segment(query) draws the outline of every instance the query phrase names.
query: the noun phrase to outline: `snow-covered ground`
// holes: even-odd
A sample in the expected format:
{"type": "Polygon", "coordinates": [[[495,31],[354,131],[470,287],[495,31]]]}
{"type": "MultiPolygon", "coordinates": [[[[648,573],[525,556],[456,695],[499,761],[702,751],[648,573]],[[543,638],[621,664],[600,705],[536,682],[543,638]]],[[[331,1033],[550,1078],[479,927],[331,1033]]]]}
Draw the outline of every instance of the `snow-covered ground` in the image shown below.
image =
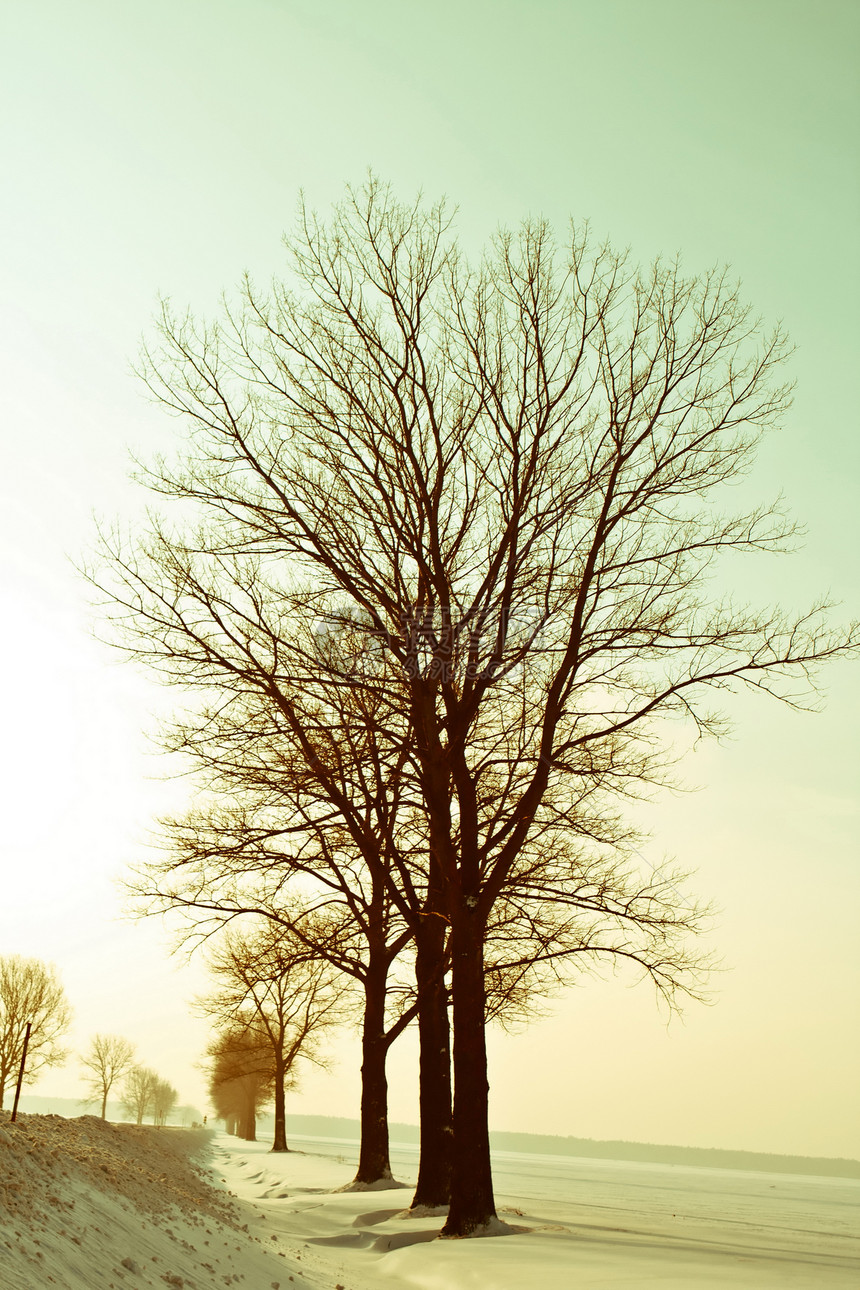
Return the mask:
{"type": "MultiPolygon", "coordinates": [[[[628,1290],[664,1286],[764,1290],[780,1287],[853,1287],[860,1284],[859,1181],[500,1153],[494,1162],[499,1214],[514,1231],[504,1237],[467,1241],[435,1241],[443,1218],[408,1216],[409,1187],[367,1192],[337,1191],[354,1176],[354,1145],[330,1140],[294,1139],[291,1154],[272,1156],[267,1142],[248,1144],[220,1135],[213,1140],[208,1169],[189,1163],[188,1154],[204,1146],[198,1133],[105,1125],[89,1117],[74,1121],[34,1116],[0,1124],[0,1284],[4,1290],[118,1290],[139,1286],[199,1290],[241,1285],[247,1290],[552,1290],[611,1286],[628,1290]]],[[[414,1148],[395,1149],[394,1168],[406,1184],[414,1180],[414,1148]]]]}

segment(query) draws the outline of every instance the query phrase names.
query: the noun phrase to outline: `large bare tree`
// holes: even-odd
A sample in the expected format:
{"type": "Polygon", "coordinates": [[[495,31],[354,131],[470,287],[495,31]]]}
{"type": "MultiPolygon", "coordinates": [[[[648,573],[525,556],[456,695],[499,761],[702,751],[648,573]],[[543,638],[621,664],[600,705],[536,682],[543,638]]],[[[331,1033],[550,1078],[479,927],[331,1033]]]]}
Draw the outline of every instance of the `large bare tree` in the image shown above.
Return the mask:
{"type": "Polygon", "coordinates": [[[28,1025],[30,1029],[23,1083],[32,1084],[43,1068],[62,1064],[69,1054],[60,1042],[71,1021],[71,1010],[54,966],[32,958],[11,955],[0,957],[0,1108],[3,1107],[6,1090],[14,1085],[20,1066],[28,1025]]]}
{"type": "Polygon", "coordinates": [[[408,757],[418,781],[450,939],[453,1001],[454,1169],[447,1236],[484,1230],[494,1216],[487,1119],[484,940],[488,921],[531,839],[558,834],[587,838],[610,804],[664,779],[671,756],[670,721],[690,722],[701,735],[721,733],[720,700],[745,686],[799,705],[808,702],[813,665],[857,646],[857,634],[829,630],[820,604],[798,616],[740,605],[712,579],[719,556],[786,549],[793,531],[775,506],[732,511],[729,487],[747,471],[762,433],[779,423],[790,397],[780,369],[788,347],[779,330],[766,335],[724,272],[686,277],[677,263],[660,261],[641,271],[575,227],[561,247],[540,220],[498,236],[475,268],[457,251],[445,205],[401,204],[373,178],[322,222],[303,208],[288,246],[289,280],[264,292],[247,282],[241,299],[209,328],[163,310],[160,346],[145,353],[142,372],[156,398],[186,422],[189,446],[177,466],[161,462],[143,476],[153,489],[188,509],[185,527],[157,521],[133,554],[109,542],[116,578],[109,590],[136,654],[185,686],[217,689],[215,658],[230,657],[233,675],[299,718],[301,679],[293,654],[282,678],[279,645],[313,615],[363,628],[367,651],[351,685],[372,690],[375,657],[398,676],[396,728],[408,728],[408,757]],[[277,605],[276,620],[259,629],[263,604],[277,605]]]}

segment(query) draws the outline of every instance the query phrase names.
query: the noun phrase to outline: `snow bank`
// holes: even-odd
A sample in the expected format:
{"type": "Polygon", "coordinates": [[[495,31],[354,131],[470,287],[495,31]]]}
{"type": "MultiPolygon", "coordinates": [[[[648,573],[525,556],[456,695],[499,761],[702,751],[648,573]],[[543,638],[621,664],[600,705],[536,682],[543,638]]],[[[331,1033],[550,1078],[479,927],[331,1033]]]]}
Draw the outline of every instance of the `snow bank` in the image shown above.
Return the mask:
{"type": "Polygon", "coordinates": [[[255,1289],[288,1282],[281,1259],[259,1249],[259,1241],[240,1229],[244,1219],[239,1203],[210,1182],[209,1170],[194,1160],[208,1149],[208,1135],[202,1132],[109,1124],[89,1115],[70,1121],[57,1116],[20,1116],[13,1125],[6,1114],[0,1117],[0,1286],[5,1290],[118,1290],[133,1286],[198,1290],[231,1285],[245,1278],[255,1289]]]}

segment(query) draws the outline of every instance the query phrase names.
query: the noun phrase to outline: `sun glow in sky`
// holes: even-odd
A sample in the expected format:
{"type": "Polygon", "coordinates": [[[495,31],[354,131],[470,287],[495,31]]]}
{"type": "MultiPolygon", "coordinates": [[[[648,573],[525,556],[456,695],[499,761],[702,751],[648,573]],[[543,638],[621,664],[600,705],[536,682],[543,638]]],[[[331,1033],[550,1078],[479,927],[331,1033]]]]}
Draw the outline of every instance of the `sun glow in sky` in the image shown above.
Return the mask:
{"type": "MultiPolygon", "coordinates": [[[[76,1012],[75,1047],[97,1030],[125,1033],[186,1100],[202,1105],[205,1023],[188,1015],[188,1002],[205,984],[200,966],[168,959],[169,928],[123,921],[115,878],[143,856],[154,817],[188,802],[191,785],[170,775],[144,735],[172,699],[94,640],[86,589],[71,565],[92,542],[93,514],[133,518],[145,499],[129,481],[129,454],[169,450],[179,427],[145,400],[129,368],[161,294],[206,313],[247,268],[261,281],[274,272],[300,187],[321,210],[370,165],[404,196],[448,194],[459,205],[461,238],[474,249],[502,222],[544,213],[562,233],[571,214],[643,260],[680,251],[690,272],[727,261],[768,323],[781,318],[797,347],[789,367],[797,395],[783,431],[769,438],[743,496],[770,497],[780,490],[809,533],[800,554],[725,571],[740,596],[800,606],[826,593],[857,614],[858,505],[858,160],[860,9],[852,0],[648,0],[438,3],[155,0],[42,0],[5,16],[2,371],[2,658],[5,689],[0,949],[56,961],[76,1012]]],[[[714,1003],[666,1026],[646,985],[630,990],[630,979],[584,980],[524,1035],[492,1039],[491,1117],[494,1128],[828,1155],[860,1155],[856,1102],[858,1067],[858,664],[828,669],[824,711],[809,716],[750,695],[729,704],[735,736],[691,752],[682,769],[694,791],[643,807],[653,861],[669,853],[697,871],[694,889],[721,909],[710,941],[725,960],[714,1003]]],[[[296,1111],[357,1115],[357,1045],[345,1036],[331,1075],[307,1075],[296,1111]]],[[[391,1118],[415,1121],[414,1044],[391,1053],[391,1118]]],[[[35,1092],[79,1096],[75,1062],[42,1079],[35,1092]]]]}

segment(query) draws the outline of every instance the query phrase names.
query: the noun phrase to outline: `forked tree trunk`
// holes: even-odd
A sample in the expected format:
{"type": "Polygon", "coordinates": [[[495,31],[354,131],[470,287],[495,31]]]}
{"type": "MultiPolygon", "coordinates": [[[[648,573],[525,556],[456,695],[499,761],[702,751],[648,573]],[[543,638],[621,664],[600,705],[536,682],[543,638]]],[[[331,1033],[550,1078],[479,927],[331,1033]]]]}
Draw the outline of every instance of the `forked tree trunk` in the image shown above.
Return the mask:
{"type": "Polygon", "coordinates": [[[451,1055],[444,954],[447,924],[436,910],[430,910],[423,916],[416,938],[416,983],[418,994],[420,1147],[419,1171],[412,1207],[425,1206],[431,1208],[447,1205],[450,1197],[452,1151],[451,1055]]]}
{"type": "Polygon", "coordinates": [[[453,912],[451,929],[453,1018],[454,1034],[453,1051],[454,1098],[453,1103],[453,1162],[450,1211],[441,1235],[451,1237],[468,1237],[496,1218],[493,1190],[488,1129],[488,1086],[485,1032],[485,991],[483,958],[484,920],[467,907],[453,912]]]}
{"type": "Polygon", "coordinates": [[[276,1056],[275,1062],[274,1085],[274,1106],[275,1112],[274,1137],[272,1152],[288,1152],[285,1123],[285,1088],[286,1072],[283,1061],[276,1056]]]}
{"type": "Polygon", "coordinates": [[[365,982],[365,1008],[362,1034],[361,1097],[361,1132],[360,1155],[355,1183],[370,1184],[392,1178],[390,1167],[386,1062],[389,1043],[384,1032],[386,972],[375,971],[370,964],[365,982]]]}

